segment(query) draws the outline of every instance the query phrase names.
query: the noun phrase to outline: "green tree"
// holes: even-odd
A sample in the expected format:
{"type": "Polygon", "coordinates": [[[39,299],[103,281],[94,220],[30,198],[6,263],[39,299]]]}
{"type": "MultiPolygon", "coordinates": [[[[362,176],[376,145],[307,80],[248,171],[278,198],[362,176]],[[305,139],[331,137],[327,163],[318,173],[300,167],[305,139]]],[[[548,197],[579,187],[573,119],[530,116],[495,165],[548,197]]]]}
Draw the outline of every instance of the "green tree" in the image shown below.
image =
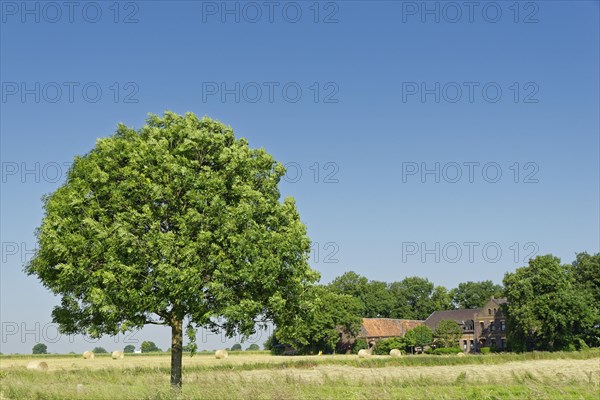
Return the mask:
{"type": "Polygon", "coordinates": [[[425,320],[434,310],[444,310],[452,308],[450,297],[446,288],[442,286],[437,287],[426,278],[416,277],[407,277],[399,282],[394,282],[389,285],[390,290],[393,294],[395,298],[394,314],[393,317],[398,318],[414,319],[425,320]]]}
{"type": "Polygon", "coordinates": [[[438,324],[435,330],[434,335],[436,343],[441,347],[454,347],[458,346],[461,337],[463,332],[460,326],[455,321],[451,320],[441,320],[438,324]]]}
{"type": "Polygon", "coordinates": [[[340,294],[344,294],[352,296],[359,300],[362,308],[359,315],[369,318],[380,317],[391,317],[391,312],[394,306],[394,299],[392,294],[388,289],[387,283],[379,281],[370,281],[365,277],[350,271],[334,279],[328,286],[334,292],[340,294]]]}
{"type": "Polygon", "coordinates": [[[231,347],[231,351],[241,351],[242,349],[242,348],[241,344],[237,343],[235,344],[231,347]]]}
{"type": "Polygon", "coordinates": [[[560,350],[569,348],[580,338],[593,329],[594,325],[600,323],[598,316],[598,308],[591,293],[580,289],[574,276],[571,265],[562,265],[559,258],[547,254],[530,260],[528,266],[519,268],[513,273],[506,273],[503,281],[508,302],[504,307],[507,316],[509,345],[516,350],[560,350]]]}
{"type": "Polygon", "coordinates": [[[92,351],[93,353],[98,354],[104,354],[108,353],[108,351],[102,347],[95,347],[92,351]]]}
{"type": "Polygon", "coordinates": [[[581,252],[576,255],[576,259],[572,264],[574,277],[577,283],[583,288],[591,293],[595,300],[596,304],[600,304],[600,253],[598,253],[591,255],[586,252],[581,252]]]}
{"type": "Polygon", "coordinates": [[[485,281],[475,282],[471,281],[460,283],[457,288],[451,290],[450,293],[454,306],[458,308],[467,309],[480,308],[492,297],[498,298],[503,296],[503,289],[501,285],[496,285],[490,279],[485,281]]]}
{"type": "Polygon", "coordinates": [[[408,347],[419,347],[423,348],[432,344],[433,340],[433,334],[430,328],[425,325],[420,325],[416,327],[407,331],[404,337],[405,342],[408,347]]]}
{"type": "Polygon", "coordinates": [[[276,336],[280,342],[289,344],[302,353],[314,353],[319,351],[330,352],[334,351],[342,333],[350,337],[355,336],[358,332],[362,320],[359,313],[361,308],[358,300],[348,295],[335,293],[327,287],[316,286],[310,289],[310,302],[304,310],[297,314],[294,323],[277,327],[276,336]]]}
{"type": "MultiPolygon", "coordinates": [[[[587,346],[600,347],[600,252],[592,255],[585,252],[576,254],[576,259],[572,264],[572,271],[578,290],[588,293],[594,299],[595,323],[583,329],[580,338],[587,346]]],[[[577,348],[581,347],[579,341],[575,341],[575,345],[577,348]]]]}
{"type": "Polygon", "coordinates": [[[133,345],[128,345],[124,347],[124,353],[134,353],[135,351],[135,346],[133,345]]]}
{"type": "Polygon", "coordinates": [[[162,350],[156,346],[158,345],[151,341],[143,341],[141,345],[141,352],[144,353],[155,352],[159,352],[162,350]]]}
{"type": "Polygon", "coordinates": [[[32,354],[48,354],[47,349],[47,345],[46,345],[42,343],[38,343],[34,345],[32,349],[32,354]]]}
{"type": "Polygon", "coordinates": [[[247,351],[256,351],[260,350],[259,344],[253,343],[251,344],[250,344],[246,350],[247,351]]]}
{"type": "Polygon", "coordinates": [[[257,322],[264,325],[271,321],[280,327],[297,314],[305,288],[318,280],[318,274],[308,266],[310,243],[292,198],[280,202],[278,184],[286,170],[263,149],[251,149],[245,139],[236,139],[231,128],[205,117],[201,119],[190,113],[182,116],[167,111],[163,117],[151,115],[139,131],[120,125],[112,137],[98,140],[94,149],[75,159],[64,184],[44,200],[45,216],[37,233],[38,251],[26,268],[28,274],[37,276],[45,286],[62,299],[51,315],[66,334],[113,335],[150,324],[165,325],[171,327],[171,385],[181,387],[183,320],[189,321],[185,331],[193,343],[196,329],[203,327],[216,332],[222,330],[229,336],[254,334],[257,322]]]}

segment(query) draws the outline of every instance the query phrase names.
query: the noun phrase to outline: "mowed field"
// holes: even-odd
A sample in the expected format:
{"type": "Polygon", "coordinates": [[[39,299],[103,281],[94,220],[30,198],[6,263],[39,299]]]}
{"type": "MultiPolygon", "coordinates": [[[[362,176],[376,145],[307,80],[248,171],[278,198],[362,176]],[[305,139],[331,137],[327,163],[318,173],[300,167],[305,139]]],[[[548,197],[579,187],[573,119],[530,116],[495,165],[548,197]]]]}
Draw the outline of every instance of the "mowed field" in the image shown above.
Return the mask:
{"type": "Polygon", "coordinates": [[[213,355],[201,354],[184,357],[183,390],[181,394],[175,393],[169,387],[169,355],[129,355],[121,360],[113,360],[108,356],[98,356],[91,361],[76,356],[0,357],[0,399],[278,399],[545,399],[598,399],[600,394],[600,351],[594,350],[588,352],[508,354],[458,357],[454,356],[405,356],[397,360],[386,356],[374,356],[370,359],[359,359],[354,355],[274,357],[266,353],[233,353],[225,360],[216,360],[213,355]],[[26,365],[33,360],[47,361],[49,369],[45,372],[27,370],[26,365]]]}

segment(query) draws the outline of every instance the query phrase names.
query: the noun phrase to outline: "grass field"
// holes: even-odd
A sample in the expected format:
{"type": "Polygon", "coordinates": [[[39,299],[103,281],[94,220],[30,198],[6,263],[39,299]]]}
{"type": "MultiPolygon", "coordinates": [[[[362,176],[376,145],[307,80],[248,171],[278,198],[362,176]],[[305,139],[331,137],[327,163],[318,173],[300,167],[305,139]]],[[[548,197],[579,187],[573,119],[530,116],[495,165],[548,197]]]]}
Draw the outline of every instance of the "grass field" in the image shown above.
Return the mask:
{"type": "Polygon", "coordinates": [[[107,355],[98,356],[93,360],[85,360],[78,356],[0,356],[0,399],[7,399],[303,399],[566,399],[598,399],[600,390],[600,350],[586,352],[509,354],[459,357],[455,356],[406,356],[396,360],[383,356],[360,360],[355,356],[272,356],[267,353],[232,353],[227,360],[217,360],[211,355],[201,354],[184,358],[183,391],[180,397],[169,388],[169,367],[170,359],[168,355],[128,355],[122,360],[113,360],[107,355]],[[25,367],[30,360],[44,360],[50,365],[47,372],[28,371],[25,367]]]}

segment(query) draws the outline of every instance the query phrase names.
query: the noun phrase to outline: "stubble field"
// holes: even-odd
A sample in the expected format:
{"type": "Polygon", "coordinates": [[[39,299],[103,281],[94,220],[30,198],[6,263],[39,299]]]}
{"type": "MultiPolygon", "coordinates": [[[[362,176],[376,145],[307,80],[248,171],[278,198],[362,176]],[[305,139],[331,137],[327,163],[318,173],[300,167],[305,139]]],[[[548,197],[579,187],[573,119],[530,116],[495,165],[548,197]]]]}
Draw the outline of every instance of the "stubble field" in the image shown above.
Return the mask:
{"type": "Polygon", "coordinates": [[[108,356],[98,356],[91,361],[75,356],[0,356],[0,399],[291,399],[556,399],[598,399],[600,390],[600,350],[586,352],[509,354],[459,357],[453,356],[405,356],[397,360],[382,356],[363,360],[351,355],[282,357],[262,352],[250,353],[233,353],[225,360],[217,360],[211,355],[201,354],[184,357],[183,390],[180,395],[169,388],[169,355],[127,355],[123,360],[113,360],[108,356]],[[27,370],[26,365],[33,360],[47,361],[49,369],[45,372],[27,370]]]}

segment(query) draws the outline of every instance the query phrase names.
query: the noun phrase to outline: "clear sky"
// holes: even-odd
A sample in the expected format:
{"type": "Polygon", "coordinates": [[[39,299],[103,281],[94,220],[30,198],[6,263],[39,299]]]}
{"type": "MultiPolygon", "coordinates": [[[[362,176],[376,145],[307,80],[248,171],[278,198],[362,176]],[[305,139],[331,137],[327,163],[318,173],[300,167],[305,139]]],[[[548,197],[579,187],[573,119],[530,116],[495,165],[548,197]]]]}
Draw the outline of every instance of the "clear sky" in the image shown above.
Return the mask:
{"type": "MultiPolygon", "coordinates": [[[[49,313],[58,300],[35,279],[22,273],[22,264],[36,246],[34,232],[42,219],[41,196],[58,188],[73,157],[91,150],[97,138],[111,136],[118,122],[140,128],[148,113],[192,111],[230,124],[238,136],[246,137],[252,146],[263,147],[290,168],[281,186],[282,195],[294,197],[315,246],[311,261],[326,283],[349,269],[376,280],[395,281],[414,274],[450,288],[463,281],[490,279],[499,284],[505,273],[525,264],[531,255],[552,253],[571,263],[577,251],[599,252],[599,5],[598,1],[474,2],[339,1],[335,2],[235,2],[165,1],[45,3],[1,1],[1,154],[2,158],[0,308],[2,326],[0,352],[30,352],[36,341],[46,341],[51,352],[83,351],[96,345],[79,338],[58,337],[49,313]]],[[[169,347],[169,329],[147,328],[127,340],[152,340],[164,349],[169,347]]],[[[200,350],[226,347],[216,335],[199,340],[200,350]]],[[[108,349],[124,347],[125,337],[97,342],[108,349]]]]}

